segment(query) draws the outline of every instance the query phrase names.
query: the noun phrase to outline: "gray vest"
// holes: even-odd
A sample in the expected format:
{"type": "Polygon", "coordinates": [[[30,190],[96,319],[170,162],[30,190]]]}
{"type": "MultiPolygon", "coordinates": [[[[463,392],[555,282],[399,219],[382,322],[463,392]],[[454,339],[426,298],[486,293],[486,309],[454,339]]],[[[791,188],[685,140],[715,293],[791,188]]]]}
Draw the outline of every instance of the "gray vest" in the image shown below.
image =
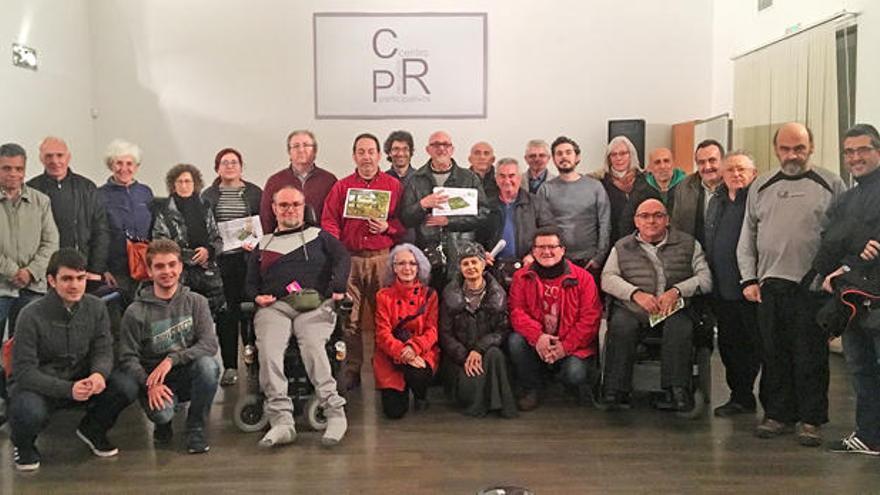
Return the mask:
{"type": "MultiPolygon", "coordinates": [[[[692,263],[695,246],[695,239],[690,235],[670,227],[666,242],[658,249],[657,254],[663,266],[663,271],[666,278],[666,286],[662,289],[667,290],[673,285],[690,278],[694,275],[692,263]]],[[[640,246],[633,233],[617,241],[616,246],[619,266],[623,278],[643,291],[654,295],[657,291],[657,276],[654,265],[648,255],[640,246]]]]}

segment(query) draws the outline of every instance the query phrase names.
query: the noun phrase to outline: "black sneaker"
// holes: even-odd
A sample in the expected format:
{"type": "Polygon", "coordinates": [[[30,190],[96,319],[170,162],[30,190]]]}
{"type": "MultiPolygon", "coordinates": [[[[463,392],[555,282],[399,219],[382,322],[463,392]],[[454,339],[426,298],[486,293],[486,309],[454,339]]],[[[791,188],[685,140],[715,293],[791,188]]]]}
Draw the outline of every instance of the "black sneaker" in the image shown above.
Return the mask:
{"type": "Polygon", "coordinates": [[[106,432],[97,427],[90,426],[90,423],[84,420],[80,424],[76,432],[77,437],[81,439],[90,449],[94,455],[104,458],[108,457],[112,457],[118,454],[118,448],[110,442],[106,436],[106,432]]]}
{"type": "Polygon", "coordinates": [[[188,454],[200,454],[208,452],[211,448],[208,444],[203,430],[195,430],[188,432],[186,441],[188,454]]]}
{"type": "Polygon", "coordinates": [[[13,454],[15,466],[18,471],[25,472],[31,472],[37,470],[40,466],[40,454],[34,445],[28,445],[30,446],[14,447],[13,454]]]}
{"type": "Polygon", "coordinates": [[[172,424],[169,420],[169,422],[162,424],[155,424],[153,437],[154,445],[163,446],[169,445],[171,443],[173,436],[173,431],[172,424]]]}
{"type": "Polygon", "coordinates": [[[855,453],[876,456],[880,456],[880,450],[877,448],[873,448],[857,437],[855,431],[848,436],[839,440],[831,442],[827,445],[828,449],[833,452],[844,453],[855,453]]]}

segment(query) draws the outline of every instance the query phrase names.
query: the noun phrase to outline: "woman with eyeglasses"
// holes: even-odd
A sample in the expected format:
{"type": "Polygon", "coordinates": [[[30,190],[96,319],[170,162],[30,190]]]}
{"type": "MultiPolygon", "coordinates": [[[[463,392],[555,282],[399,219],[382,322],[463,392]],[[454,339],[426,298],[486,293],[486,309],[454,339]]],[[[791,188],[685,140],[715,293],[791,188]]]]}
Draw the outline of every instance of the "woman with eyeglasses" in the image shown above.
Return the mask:
{"type": "Polygon", "coordinates": [[[216,261],[217,256],[222,250],[223,243],[210,205],[198,198],[203,185],[201,172],[192,164],[178,164],[171,168],[166,175],[166,184],[170,197],[156,200],[153,205],[154,217],[152,235],[153,239],[166,238],[173,240],[181,247],[184,266],[181,282],[192,290],[207,298],[214,316],[225,310],[225,299],[223,291],[222,281],[216,261]]]}
{"type": "Polygon", "coordinates": [[[376,386],[381,392],[382,409],[387,418],[400,419],[409,411],[410,391],[414,397],[414,409],[419,410],[427,407],[427,389],[432,380],[439,362],[439,353],[437,326],[438,318],[438,295],[429,286],[431,266],[424,254],[412,244],[404,243],[393,248],[389,256],[388,285],[378,292],[376,299],[375,349],[373,363],[376,386]]]}
{"type": "MultiPolygon", "coordinates": [[[[240,306],[242,301],[247,272],[247,255],[254,246],[246,243],[240,248],[220,253],[217,259],[222,277],[227,310],[218,316],[217,331],[225,370],[220,382],[221,386],[229,386],[237,383],[238,348],[242,317],[240,306]]],[[[208,203],[217,223],[259,215],[262,189],[253,183],[243,180],[243,161],[241,153],[233,148],[224,148],[217,153],[214,160],[217,176],[212,184],[201,195],[202,199],[208,203]]]]}
{"type": "Polygon", "coordinates": [[[481,417],[495,411],[503,417],[510,418],[517,416],[516,402],[508,377],[508,366],[502,347],[510,332],[505,291],[493,277],[486,272],[486,254],[481,244],[469,243],[460,250],[459,274],[444,288],[441,311],[444,316],[440,326],[440,342],[443,355],[444,378],[463,413],[470,416],[481,417]]]}

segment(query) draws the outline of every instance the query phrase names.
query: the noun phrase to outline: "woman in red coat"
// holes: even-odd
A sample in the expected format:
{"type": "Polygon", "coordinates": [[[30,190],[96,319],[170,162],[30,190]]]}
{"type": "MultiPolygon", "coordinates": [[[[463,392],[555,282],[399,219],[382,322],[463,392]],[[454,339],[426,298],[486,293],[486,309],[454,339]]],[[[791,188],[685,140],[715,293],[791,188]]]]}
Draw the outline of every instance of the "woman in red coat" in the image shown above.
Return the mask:
{"type": "Polygon", "coordinates": [[[430,264],[421,251],[411,244],[400,244],[393,249],[389,257],[390,266],[389,274],[390,284],[379,291],[376,297],[376,322],[375,335],[376,341],[373,363],[376,386],[381,392],[383,412],[390,419],[398,419],[404,416],[409,408],[410,389],[414,397],[416,411],[427,406],[426,392],[439,363],[439,352],[437,327],[438,315],[438,298],[436,292],[428,287],[430,275],[430,264]]]}

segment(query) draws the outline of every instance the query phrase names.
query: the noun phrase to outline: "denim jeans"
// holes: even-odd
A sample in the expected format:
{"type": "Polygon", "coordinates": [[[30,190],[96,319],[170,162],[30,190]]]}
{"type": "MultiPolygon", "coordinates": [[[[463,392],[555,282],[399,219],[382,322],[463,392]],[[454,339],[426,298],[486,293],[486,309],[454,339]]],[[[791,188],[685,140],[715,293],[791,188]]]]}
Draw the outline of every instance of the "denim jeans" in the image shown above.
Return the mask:
{"type": "Polygon", "coordinates": [[[567,356],[560,361],[552,364],[548,364],[542,361],[534,347],[530,345],[522,335],[512,332],[508,338],[508,348],[518,382],[521,388],[525,390],[536,390],[542,386],[544,375],[548,373],[555,374],[562,383],[569,387],[577,387],[581,385],[593,386],[597,375],[595,356],[580,358],[573,356],[567,356]]]}
{"type": "Polygon", "coordinates": [[[5,325],[8,320],[8,339],[13,338],[17,316],[26,305],[33,300],[43,296],[43,294],[26,289],[20,289],[18,297],[10,296],[0,296],[0,342],[6,340],[3,338],[5,325]]]}
{"type": "Polygon", "coordinates": [[[880,328],[863,328],[859,325],[853,325],[843,333],[843,347],[847,363],[852,375],[852,380],[856,395],[856,434],[863,441],[876,449],[880,447],[880,328]]]}
{"type": "Polygon", "coordinates": [[[190,401],[186,425],[187,431],[203,430],[219,383],[220,365],[213,356],[204,356],[184,365],[175,366],[166,376],[164,384],[170,388],[173,394],[172,402],[157,410],[151,410],[148,404],[145,383],[138,383],[134,377],[123,371],[115,370],[108,382],[118,382],[117,389],[123,395],[107,413],[108,417],[115,419],[128,404],[138,399],[149,420],[157,424],[165,424],[173,419],[176,405],[183,402],[190,401]]]}

